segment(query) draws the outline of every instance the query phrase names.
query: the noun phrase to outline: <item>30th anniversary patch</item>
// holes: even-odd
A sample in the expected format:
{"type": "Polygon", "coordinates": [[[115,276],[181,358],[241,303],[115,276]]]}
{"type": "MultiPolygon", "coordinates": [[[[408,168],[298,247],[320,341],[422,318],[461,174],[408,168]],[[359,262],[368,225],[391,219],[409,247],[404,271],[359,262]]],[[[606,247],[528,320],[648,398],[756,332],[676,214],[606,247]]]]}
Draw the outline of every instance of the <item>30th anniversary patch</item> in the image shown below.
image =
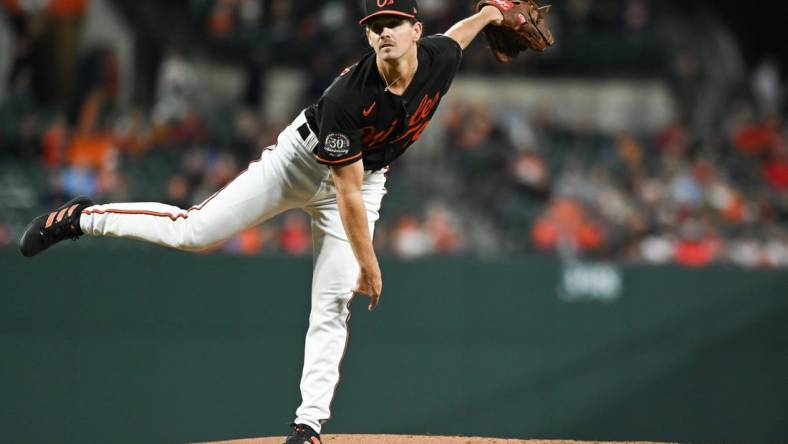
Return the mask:
{"type": "Polygon", "coordinates": [[[351,144],[349,137],[340,133],[329,133],[326,137],[324,147],[325,152],[332,157],[337,158],[347,155],[349,153],[351,144]]]}

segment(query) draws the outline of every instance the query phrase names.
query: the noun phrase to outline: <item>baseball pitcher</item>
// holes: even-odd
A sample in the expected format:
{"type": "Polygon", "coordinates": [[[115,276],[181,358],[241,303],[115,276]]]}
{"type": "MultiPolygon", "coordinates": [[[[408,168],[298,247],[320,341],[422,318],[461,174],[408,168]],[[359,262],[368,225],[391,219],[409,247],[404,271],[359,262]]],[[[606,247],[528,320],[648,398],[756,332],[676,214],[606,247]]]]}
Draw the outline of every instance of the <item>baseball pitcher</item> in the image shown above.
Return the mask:
{"type": "Polygon", "coordinates": [[[311,305],[300,388],[302,401],[285,444],[319,444],[322,425],[331,418],[331,405],[340,376],[340,365],[348,343],[349,306],[355,293],[368,297],[370,311],[377,307],[383,287],[381,273],[371,240],[385,190],[387,167],[419,139],[447,92],[460,65],[462,53],[479,32],[484,31],[495,57],[504,63],[527,49],[542,51],[555,42],[542,17],[548,8],[539,8],[533,1],[481,0],[476,7],[477,13],[455,24],[445,33],[423,37],[416,0],[366,0],[366,15],[360,22],[372,51],[341,73],[318,101],[300,113],[290,125],[278,135],[277,144],[264,150],[261,156],[229,184],[198,205],[183,209],[159,203],[113,203],[98,205],[83,196],[33,220],[20,238],[19,249],[24,256],[33,256],[62,240],[86,235],[138,239],[181,250],[199,251],[225,240],[244,229],[292,208],[301,208],[311,216],[314,256],[311,305]]]}

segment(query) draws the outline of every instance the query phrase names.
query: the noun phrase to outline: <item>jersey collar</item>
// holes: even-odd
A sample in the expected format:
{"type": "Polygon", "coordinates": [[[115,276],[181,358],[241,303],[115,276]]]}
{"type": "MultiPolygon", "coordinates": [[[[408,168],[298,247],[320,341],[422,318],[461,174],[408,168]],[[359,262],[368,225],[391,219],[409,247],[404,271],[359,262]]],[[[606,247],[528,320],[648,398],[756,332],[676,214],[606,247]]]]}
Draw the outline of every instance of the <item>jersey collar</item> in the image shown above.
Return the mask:
{"type": "Polygon", "coordinates": [[[424,78],[427,74],[424,66],[426,57],[423,53],[424,50],[418,41],[417,44],[417,60],[418,65],[416,71],[412,80],[402,95],[395,94],[390,91],[385,91],[386,84],[375,63],[373,67],[378,80],[377,82],[378,88],[381,94],[388,94],[393,97],[400,98],[407,101],[410,100],[415,93],[414,85],[423,82],[424,78]]]}

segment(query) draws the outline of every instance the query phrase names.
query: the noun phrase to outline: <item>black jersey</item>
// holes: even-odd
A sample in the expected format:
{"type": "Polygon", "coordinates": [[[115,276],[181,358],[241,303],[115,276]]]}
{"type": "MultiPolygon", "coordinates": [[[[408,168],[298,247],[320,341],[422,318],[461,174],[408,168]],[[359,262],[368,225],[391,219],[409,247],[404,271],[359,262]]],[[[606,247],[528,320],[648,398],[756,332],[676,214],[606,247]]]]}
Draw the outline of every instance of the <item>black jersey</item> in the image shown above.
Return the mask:
{"type": "Polygon", "coordinates": [[[460,65],[462,50],[458,43],[449,37],[438,34],[420,39],[417,47],[418,66],[412,82],[401,96],[385,91],[386,85],[377,70],[375,52],[368,53],[356,64],[345,70],[325,92],[319,101],[306,110],[307,122],[319,141],[314,150],[318,163],[339,166],[353,163],[362,157],[365,170],[378,170],[387,166],[417,140],[429,123],[440,101],[447,92],[460,65]]]}

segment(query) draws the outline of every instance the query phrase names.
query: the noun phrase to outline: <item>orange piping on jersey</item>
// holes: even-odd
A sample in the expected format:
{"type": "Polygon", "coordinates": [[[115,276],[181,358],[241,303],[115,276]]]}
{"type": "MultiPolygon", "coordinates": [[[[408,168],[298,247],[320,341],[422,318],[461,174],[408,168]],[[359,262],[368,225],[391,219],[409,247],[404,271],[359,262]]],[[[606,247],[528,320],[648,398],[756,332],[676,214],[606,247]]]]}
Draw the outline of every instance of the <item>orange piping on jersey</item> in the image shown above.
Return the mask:
{"type": "Polygon", "coordinates": [[[362,155],[361,151],[355,155],[351,157],[332,161],[333,160],[328,160],[324,159],[319,156],[315,156],[320,162],[330,164],[337,164],[345,162],[352,160],[354,160],[362,156],[362,155]]]}

